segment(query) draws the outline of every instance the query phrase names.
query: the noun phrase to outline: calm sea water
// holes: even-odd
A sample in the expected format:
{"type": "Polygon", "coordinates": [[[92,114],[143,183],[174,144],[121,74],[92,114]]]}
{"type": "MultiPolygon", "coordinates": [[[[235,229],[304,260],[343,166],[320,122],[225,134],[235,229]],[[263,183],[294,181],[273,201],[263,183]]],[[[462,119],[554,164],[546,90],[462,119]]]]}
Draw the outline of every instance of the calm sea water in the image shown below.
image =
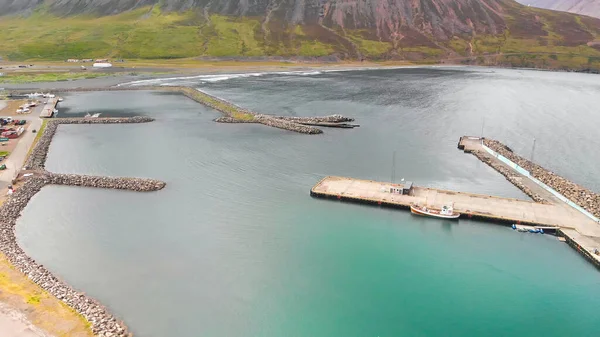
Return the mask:
{"type": "Polygon", "coordinates": [[[158,178],[169,183],[163,191],[149,194],[55,186],[46,187],[31,201],[17,227],[19,242],[32,256],[74,286],[99,299],[127,323],[135,335],[147,337],[248,336],[451,336],[514,335],[539,336],[591,336],[600,329],[600,273],[566,245],[549,236],[520,234],[499,225],[470,221],[447,222],[414,217],[404,212],[309,198],[309,189],[326,174],[385,180],[391,179],[392,153],[396,150],[396,176],[422,185],[521,198],[526,197],[489,167],[455,149],[459,136],[484,134],[504,141],[517,151],[529,156],[536,137],[535,160],[578,182],[600,192],[598,141],[594,136],[600,119],[594,108],[600,104],[600,83],[597,76],[508,70],[415,68],[393,70],[207,77],[162,82],[191,84],[259,112],[290,115],[318,115],[338,113],[355,117],[362,127],[351,130],[328,129],[322,136],[304,136],[258,125],[230,125],[211,122],[219,114],[179,95],[141,92],[68,93],[59,116],[101,112],[105,116],[142,114],[157,117],[157,122],[140,125],[61,126],[52,144],[47,166],[51,171],[158,178]]]}

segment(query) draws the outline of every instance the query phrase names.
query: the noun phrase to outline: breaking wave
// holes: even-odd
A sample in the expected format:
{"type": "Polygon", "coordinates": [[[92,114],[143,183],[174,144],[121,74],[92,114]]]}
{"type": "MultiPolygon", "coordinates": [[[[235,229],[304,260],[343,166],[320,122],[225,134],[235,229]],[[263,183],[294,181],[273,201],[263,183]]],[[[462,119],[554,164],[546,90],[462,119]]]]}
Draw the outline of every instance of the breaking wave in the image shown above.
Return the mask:
{"type": "Polygon", "coordinates": [[[336,72],[357,71],[384,69],[413,68],[422,67],[420,66],[398,66],[396,67],[372,67],[356,68],[334,69],[313,70],[293,71],[267,72],[243,73],[229,73],[221,74],[199,75],[190,76],[149,79],[133,81],[120,84],[117,86],[134,86],[157,85],[162,86],[185,85],[193,85],[199,82],[211,83],[229,80],[239,78],[259,77],[267,75],[279,75],[302,76],[314,76],[326,73],[336,72]]]}

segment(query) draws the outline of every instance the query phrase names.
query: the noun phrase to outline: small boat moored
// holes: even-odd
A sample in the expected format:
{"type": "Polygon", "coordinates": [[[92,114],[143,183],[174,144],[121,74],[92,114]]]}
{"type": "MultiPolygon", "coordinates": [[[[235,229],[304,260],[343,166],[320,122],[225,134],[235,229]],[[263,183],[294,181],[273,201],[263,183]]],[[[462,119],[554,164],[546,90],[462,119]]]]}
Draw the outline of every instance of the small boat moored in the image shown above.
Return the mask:
{"type": "Polygon", "coordinates": [[[413,214],[433,217],[447,219],[456,219],[460,217],[460,213],[456,213],[453,209],[453,205],[444,205],[441,209],[429,208],[425,206],[411,205],[411,213],[413,214]]]}

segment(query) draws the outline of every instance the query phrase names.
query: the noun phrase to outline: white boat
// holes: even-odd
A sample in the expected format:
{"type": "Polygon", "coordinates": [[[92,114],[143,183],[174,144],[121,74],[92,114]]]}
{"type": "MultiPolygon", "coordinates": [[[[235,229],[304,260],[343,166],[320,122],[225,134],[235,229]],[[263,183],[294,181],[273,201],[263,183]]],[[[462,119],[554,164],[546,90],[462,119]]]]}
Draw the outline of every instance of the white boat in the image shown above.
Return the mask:
{"type": "Polygon", "coordinates": [[[62,102],[63,100],[63,98],[58,98],[58,102],[62,102]]]}
{"type": "Polygon", "coordinates": [[[411,213],[416,215],[429,216],[438,218],[449,219],[456,219],[460,217],[460,213],[454,212],[452,205],[444,205],[441,209],[429,208],[425,206],[411,205],[411,213]]]}
{"type": "Polygon", "coordinates": [[[55,114],[59,112],[59,110],[58,109],[54,109],[53,112],[55,114]]]}
{"type": "Polygon", "coordinates": [[[101,113],[98,113],[91,115],[91,118],[98,118],[99,117],[101,113]]]}

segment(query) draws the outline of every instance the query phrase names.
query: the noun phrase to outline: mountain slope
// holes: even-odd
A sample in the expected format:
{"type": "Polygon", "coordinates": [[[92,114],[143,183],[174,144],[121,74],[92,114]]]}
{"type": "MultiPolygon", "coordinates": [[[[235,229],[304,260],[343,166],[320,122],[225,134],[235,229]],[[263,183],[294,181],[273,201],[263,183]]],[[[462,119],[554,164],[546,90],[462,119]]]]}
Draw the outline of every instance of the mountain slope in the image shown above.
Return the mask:
{"type": "Polygon", "coordinates": [[[341,59],[401,59],[436,62],[441,59],[489,64],[576,68],[600,67],[600,52],[596,49],[596,39],[600,32],[600,20],[586,17],[523,6],[511,0],[118,0],[0,0],[0,51],[0,55],[12,59],[57,59],[96,57],[138,58],[229,57],[239,58],[272,56],[341,59]]]}
{"type": "Polygon", "coordinates": [[[519,0],[517,1],[524,5],[529,5],[535,7],[555,10],[581,14],[590,16],[600,18],[600,0],[519,0]]]}

